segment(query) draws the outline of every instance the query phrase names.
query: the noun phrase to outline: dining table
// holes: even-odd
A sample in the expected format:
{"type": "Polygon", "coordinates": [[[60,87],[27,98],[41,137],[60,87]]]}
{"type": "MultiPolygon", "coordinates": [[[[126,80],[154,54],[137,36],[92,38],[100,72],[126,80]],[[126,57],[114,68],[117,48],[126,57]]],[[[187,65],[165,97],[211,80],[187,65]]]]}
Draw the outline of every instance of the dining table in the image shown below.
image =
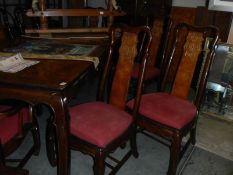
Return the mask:
{"type": "MultiPolygon", "coordinates": [[[[0,99],[18,99],[26,102],[33,106],[43,104],[49,107],[53,113],[54,117],[54,124],[56,127],[57,153],[57,175],[70,175],[70,162],[69,137],[69,121],[68,104],[69,100],[73,98],[77,93],[80,81],[90,70],[94,68],[93,63],[94,62],[82,60],[74,60],[56,59],[55,57],[52,59],[38,59],[39,63],[26,68],[22,70],[15,73],[9,73],[0,71],[0,99]]],[[[90,55],[97,57],[101,60],[106,55],[107,45],[105,44],[100,44],[95,49],[90,55]]]]}

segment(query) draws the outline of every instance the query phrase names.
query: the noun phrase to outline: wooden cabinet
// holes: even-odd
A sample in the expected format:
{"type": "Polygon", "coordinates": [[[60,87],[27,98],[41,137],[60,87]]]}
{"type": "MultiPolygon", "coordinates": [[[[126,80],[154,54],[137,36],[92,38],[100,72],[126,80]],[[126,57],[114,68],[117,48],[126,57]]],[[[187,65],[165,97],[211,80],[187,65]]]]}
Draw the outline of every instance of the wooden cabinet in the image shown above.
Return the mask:
{"type": "Polygon", "coordinates": [[[135,25],[144,24],[147,22],[147,18],[153,19],[157,17],[165,16],[169,14],[172,4],[172,0],[117,0],[117,3],[121,8],[123,10],[127,13],[126,17],[123,17],[117,20],[135,25]]]}
{"type": "Polygon", "coordinates": [[[203,26],[210,25],[216,26],[219,30],[220,36],[220,40],[223,42],[227,42],[228,37],[233,17],[233,13],[229,12],[217,11],[208,10],[208,8],[204,7],[191,8],[183,7],[172,7],[171,14],[170,12],[170,17],[173,21],[173,25],[175,25],[180,22],[183,22],[195,25],[203,26]]]}
{"type": "Polygon", "coordinates": [[[213,25],[217,27],[218,27],[220,34],[220,40],[223,42],[227,42],[228,37],[230,30],[233,17],[233,13],[229,12],[220,11],[216,11],[208,10],[207,8],[203,7],[197,7],[196,11],[195,24],[198,25],[213,25]]]}

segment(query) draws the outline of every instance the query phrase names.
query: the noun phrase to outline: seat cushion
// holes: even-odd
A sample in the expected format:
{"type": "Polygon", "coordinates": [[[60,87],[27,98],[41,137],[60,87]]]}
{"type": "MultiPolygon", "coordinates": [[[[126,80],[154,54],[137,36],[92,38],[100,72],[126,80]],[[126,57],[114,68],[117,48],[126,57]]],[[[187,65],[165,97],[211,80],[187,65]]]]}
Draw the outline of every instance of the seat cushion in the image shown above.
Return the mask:
{"type": "Polygon", "coordinates": [[[131,115],[126,112],[119,109],[111,105],[100,102],[91,102],[72,107],[69,109],[70,117],[70,130],[71,134],[92,144],[96,145],[100,147],[104,147],[125,132],[129,127],[132,123],[133,119],[131,115]]]}
{"type": "MultiPolygon", "coordinates": [[[[152,93],[150,94],[146,94],[142,95],[139,111],[140,114],[155,121],[165,125],[173,128],[180,129],[182,128],[186,125],[193,120],[197,113],[197,110],[194,104],[186,100],[175,97],[170,95],[166,93],[152,93]]],[[[135,100],[132,100],[128,102],[127,106],[132,109],[133,104],[135,100]]]]}
{"type": "MultiPolygon", "coordinates": [[[[14,114],[14,115],[1,118],[2,116],[0,118],[0,135],[1,143],[3,144],[7,143],[10,139],[17,135],[19,130],[19,113],[14,114]]],[[[24,108],[20,111],[23,116],[23,119],[24,123],[28,122],[29,120],[29,112],[28,108],[24,108]]],[[[10,107],[2,105],[0,105],[0,111],[4,111],[5,110],[10,109],[10,107]]]]}
{"type": "MultiPolygon", "coordinates": [[[[157,68],[153,66],[147,66],[146,69],[145,73],[145,77],[144,80],[147,81],[154,79],[160,76],[160,70],[157,68]]],[[[133,78],[137,79],[139,74],[140,66],[141,65],[137,63],[135,64],[134,65],[134,66],[132,74],[132,78],[133,78]]]]}

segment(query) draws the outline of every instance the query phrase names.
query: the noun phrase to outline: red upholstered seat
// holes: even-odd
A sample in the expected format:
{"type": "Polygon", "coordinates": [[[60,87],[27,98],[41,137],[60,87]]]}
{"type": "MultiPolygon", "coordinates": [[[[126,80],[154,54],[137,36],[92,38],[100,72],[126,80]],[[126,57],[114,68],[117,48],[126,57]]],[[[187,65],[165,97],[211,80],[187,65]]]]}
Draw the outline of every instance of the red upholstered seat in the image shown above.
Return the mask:
{"type": "Polygon", "coordinates": [[[128,129],[133,120],[132,116],[125,112],[111,105],[101,102],[90,102],[72,107],[69,109],[70,117],[70,130],[71,134],[77,137],[100,147],[104,147],[123,133],[128,129]]]}
{"type": "MultiPolygon", "coordinates": [[[[152,66],[148,65],[146,68],[144,80],[147,81],[154,79],[160,76],[160,69],[154,66],[152,66]]],[[[139,63],[135,63],[134,66],[132,73],[132,78],[138,79],[136,78],[138,78],[138,74],[140,69],[140,65],[139,63]]]]}
{"type": "MultiPolygon", "coordinates": [[[[28,108],[25,108],[21,109],[20,113],[17,113],[11,116],[5,117],[0,119],[0,137],[2,144],[4,144],[10,140],[12,138],[18,134],[19,126],[19,115],[23,115],[23,119],[24,123],[28,122],[29,120],[29,112],[28,108]]],[[[4,111],[10,109],[11,107],[4,105],[0,105],[0,111],[4,111]]]]}
{"type": "MultiPolygon", "coordinates": [[[[39,127],[35,117],[33,107],[30,105],[21,101],[11,99],[7,100],[1,100],[0,103],[0,154],[0,164],[6,167],[6,162],[15,162],[14,167],[18,167],[23,168],[32,155],[38,155],[40,148],[40,140],[39,127]],[[12,154],[21,144],[28,133],[30,131],[33,138],[33,144],[29,148],[26,153],[21,156],[17,156],[17,158],[11,157],[10,160],[5,158],[12,154]]],[[[0,174],[2,173],[9,174],[13,174],[17,172],[13,167],[8,167],[10,168],[0,170],[0,174]]],[[[26,173],[22,173],[22,175],[25,174],[26,173]]]]}
{"type": "MultiPolygon", "coordinates": [[[[190,122],[195,118],[197,111],[195,105],[190,102],[187,101],[180,98],[175,97],[166,93],[160,92],[162,93],[153,93],[142,95],[139,111],[140,114],[160,123],[168,126],[173,128],[180,129],[190,122]]],[[[132,109],[133,104],[135,100],[130,100],[127,105],[132,109]]]]}

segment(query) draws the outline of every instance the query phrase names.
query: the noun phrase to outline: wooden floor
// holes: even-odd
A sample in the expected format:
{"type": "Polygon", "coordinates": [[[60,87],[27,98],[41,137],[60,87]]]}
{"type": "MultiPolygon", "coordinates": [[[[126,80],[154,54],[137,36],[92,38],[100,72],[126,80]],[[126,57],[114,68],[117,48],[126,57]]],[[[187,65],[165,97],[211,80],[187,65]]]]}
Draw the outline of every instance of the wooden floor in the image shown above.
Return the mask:
{"type": "Polygon", "coordinates": [[[197,128],[197,146],[204,149],[214,153],[225,158],[229,159],[233,161],[233,123],[231,122],[225,121],[209,115],[201,113],[201,115],[199,115],[199,118],[197,128]]]}

